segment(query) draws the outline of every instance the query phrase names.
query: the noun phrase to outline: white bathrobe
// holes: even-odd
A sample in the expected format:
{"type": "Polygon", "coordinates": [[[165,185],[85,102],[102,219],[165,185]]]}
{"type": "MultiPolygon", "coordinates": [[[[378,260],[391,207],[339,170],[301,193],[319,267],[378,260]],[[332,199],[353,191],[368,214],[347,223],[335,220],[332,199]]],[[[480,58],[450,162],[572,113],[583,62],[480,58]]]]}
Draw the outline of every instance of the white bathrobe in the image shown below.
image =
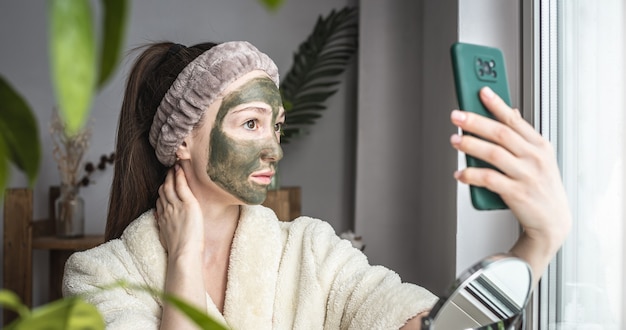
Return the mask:
{"type": "MultiPolygon", "coordinates": [[[[217,321],[233,329],[398,329],[411,317],[432,307],[437,298],[424,288],[401,281],[397,274],[384,267],[369,265],[365,255],[351,246],[349,241],[340,239],[326,222],[304,216],[290,222],[280,222],[272,210],[261,206],[244,206],[232,245],[223,315],[207,295],[208,314],[217,321]]],[[[102,286],[121,280],[163,290],[166,271],[166,252],[160,243],[157,225],[152,211],[148,211],[129,225],[120,239],[112,240],[90,250],[73,254],[66,264],[63,286],[64,296],[91,292],[102,286]]],[[[109,329],[158,329],[162,310],[160,300],[145,292],[117,287],[88,295],[88,301],[96,306],[102,314],[109,329]]]]}

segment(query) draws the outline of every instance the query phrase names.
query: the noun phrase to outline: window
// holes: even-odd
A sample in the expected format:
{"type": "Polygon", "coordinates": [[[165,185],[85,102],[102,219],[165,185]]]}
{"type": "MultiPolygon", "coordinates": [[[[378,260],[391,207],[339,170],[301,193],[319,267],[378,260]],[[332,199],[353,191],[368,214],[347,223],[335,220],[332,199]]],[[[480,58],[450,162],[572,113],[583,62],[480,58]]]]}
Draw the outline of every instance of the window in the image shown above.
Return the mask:
{"type": "Polygon", "coordinates": [[[626,277],[623,262],[625,256],[624,231],[624,182],[625,127],[626,61],[624,32],[625,28],[625,5],[623,0],[535,0],[536,16],[539,21],[539,65],[540,117],[542,133],[551,139],[557,150],[564,180],[574,218],[574,224],[569,238],[542,280],[540,295],[539,329],[621,329],[625,327],[623,292],[626,277]]]}

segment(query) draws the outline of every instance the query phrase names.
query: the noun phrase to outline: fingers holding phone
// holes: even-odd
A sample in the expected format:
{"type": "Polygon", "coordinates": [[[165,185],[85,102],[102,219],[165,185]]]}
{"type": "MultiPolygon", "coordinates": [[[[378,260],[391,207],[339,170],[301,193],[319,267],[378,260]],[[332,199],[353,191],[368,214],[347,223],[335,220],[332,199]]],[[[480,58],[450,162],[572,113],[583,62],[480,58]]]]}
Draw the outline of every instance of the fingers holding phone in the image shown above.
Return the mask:
{"type": "Polygon", "coordinates": [[[491,191],[498,193],[515,214],[525,230],[541,233],[559,232],[566,227],[568,217],[562,216],[569,214],[566,194],[561,179],[555,153],[550,143],[546,140],[528,123],[520,116],[518,111],[512,109],[488,89],[481,89],[481,97],[485,105],[498,120],[488,118],[474,113],[455,110],[451,115],[451,121],[464,131],[473,133],[475,135],[453,135],[450,142],[455,148],[469,155],[490,163],[499,169],[471,167],[459,171],[455,175],[460,181],[468,184],[487,188],[491,191]]]}

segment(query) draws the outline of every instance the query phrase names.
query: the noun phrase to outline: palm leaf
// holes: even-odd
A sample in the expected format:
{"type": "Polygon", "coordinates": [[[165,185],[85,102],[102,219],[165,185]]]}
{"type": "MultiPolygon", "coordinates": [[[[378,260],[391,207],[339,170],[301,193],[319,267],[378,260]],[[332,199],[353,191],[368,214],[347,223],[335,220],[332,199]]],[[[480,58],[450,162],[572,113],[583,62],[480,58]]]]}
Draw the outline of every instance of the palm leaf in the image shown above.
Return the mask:
{"type": "Polygon", "coordinates": [[[299,47],[293,58],[293,65],[282,80],[280,87],[286,112],[286,121],[281,142],[288,143],[291,138],[303,135],[305,126],[314,124],[321,116],[320,110],[326,110],[325,101],[338,91],[336,86],[340,83],[339,77],[343,72],[356,51],[358,46],[358,12],[356,7],[346,7],[338,11],[333,10],[325,17],[319,17],[310,35],[299,47]]]}

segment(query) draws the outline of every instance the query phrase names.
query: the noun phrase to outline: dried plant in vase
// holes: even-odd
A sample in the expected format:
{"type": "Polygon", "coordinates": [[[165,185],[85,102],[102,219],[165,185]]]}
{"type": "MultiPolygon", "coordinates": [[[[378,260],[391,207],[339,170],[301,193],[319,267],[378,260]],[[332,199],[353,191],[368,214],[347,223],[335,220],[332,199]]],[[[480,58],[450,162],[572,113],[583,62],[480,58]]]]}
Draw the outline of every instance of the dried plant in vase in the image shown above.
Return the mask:
{"type": "Polygon", "coordinates": [[[89,147],[91,135],[91,127],[85,126],[74,135],[68,135],[66,130],[65,123],[55,109],[50,125],[50,132],[53,144],[53,156],[57,164],[61,180],[61,193],[55,204],[55,221],[57,237],[64,238],[70,238],[84,236],[84,202],[78,193],[83,180],[81,173],[83,159],[89,147]]]}
{"type": "Polygon", "coordinates": [[[91,180],[91,176],[98,170],[103,172],[109,165],[113,166],[115,158],[115,153],[113,152],[108,155],[104,154],[103,153],[100,157],[99,163],[95,166],[93,162],[86,162],[84,168],[85,173],[79,183],[81,186],[85,187],[95,182],[91,180]]]}

